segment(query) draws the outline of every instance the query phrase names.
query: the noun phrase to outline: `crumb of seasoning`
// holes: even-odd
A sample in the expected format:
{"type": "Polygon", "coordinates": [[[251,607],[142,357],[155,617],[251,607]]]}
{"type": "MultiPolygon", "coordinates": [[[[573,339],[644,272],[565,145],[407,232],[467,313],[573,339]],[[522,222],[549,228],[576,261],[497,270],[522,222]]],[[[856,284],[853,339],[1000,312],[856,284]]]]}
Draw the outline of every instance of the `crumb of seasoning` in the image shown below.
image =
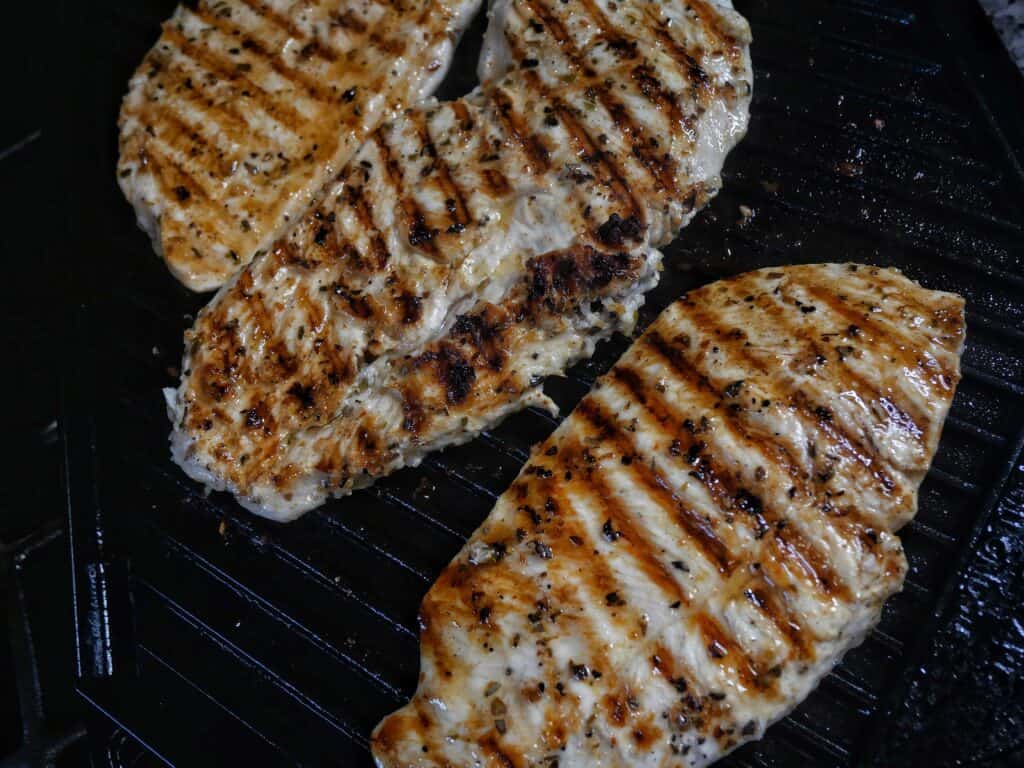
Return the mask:
{"type": "Polygon", "coordinates": [[[602,526],[602,533],[605,539],[610,542],[614,542],[622,536],[621,532],[615,530],[610,519],[607,519],[602,526]]]}
{"type": "Polygon", "coordinates": [[[754,216],[755,214],[754,210],[748,206],[743,204],[739,205],[740,220],[737,222],[739,226],[743,227],[747,226],[754,216]]]}
{"type": "Polygon", "coordinates": [[[218,533],[222,538],[226,537],[227,531],[226,520],[221,520],[218,526],[218,533]]]}

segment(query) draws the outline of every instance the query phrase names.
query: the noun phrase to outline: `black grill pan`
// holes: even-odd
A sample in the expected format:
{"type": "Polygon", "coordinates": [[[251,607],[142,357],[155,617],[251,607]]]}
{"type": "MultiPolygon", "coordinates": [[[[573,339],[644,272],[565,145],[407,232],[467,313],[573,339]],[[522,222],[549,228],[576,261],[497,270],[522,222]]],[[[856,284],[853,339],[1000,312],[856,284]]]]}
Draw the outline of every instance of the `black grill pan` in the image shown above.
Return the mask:
{"type": "MultiPolygon", "coordinates": [[[[961,384],[935,464],[922,489],[920,514],[902,535],[912,568],[905,589],[888,604],[882,624],[793,715],[726,761],[728,766],[1017,765],[1024,742],[1024,616],[1024,471],[1019,462],[1024,431],[1024,84],[978,6],[951,0],[736,0],[754,28],[755,95],[749,136],[727,161],[724,190],[667,251],[665,275],[643,310],[647,321],[684,290],[723,276],[771,264],[845,259],[899,267],[929,287],[960,291],[968,300],[969,333],[961,384]]],[[[74,565],[79,690],[99,711],[169,764],[369,765],[367,738],[374,723],[412,694],[418,669],[416,610],[423,593],[517,472],[530,445],[550,433],[556,421],[528,410],[464,447],[445,451],[352,497],[282,527],[247,515],[223,493],[207,497],[170,462],[161,387],[174,384],[184,331],[203,301],[176,284],[153,254],[115,186],[116,111],[129,76],[172,10],[173,0],[140,0],[118,8],[102,3],[61,6],[75,55],[63,97],[71,113],[63,126],[71,232],[64,253],[74,272],[62,420],[74,565]]],[[[546,385],[566,413],[629,343],[620,338],[600,346],[594,358],[546,385]]],[[[465,39],[442,95],[456,96],[472,87],[483,15],[465,39]]],[[[107,749],[97,764],[119,765],[122,749],[107,749]]]]}

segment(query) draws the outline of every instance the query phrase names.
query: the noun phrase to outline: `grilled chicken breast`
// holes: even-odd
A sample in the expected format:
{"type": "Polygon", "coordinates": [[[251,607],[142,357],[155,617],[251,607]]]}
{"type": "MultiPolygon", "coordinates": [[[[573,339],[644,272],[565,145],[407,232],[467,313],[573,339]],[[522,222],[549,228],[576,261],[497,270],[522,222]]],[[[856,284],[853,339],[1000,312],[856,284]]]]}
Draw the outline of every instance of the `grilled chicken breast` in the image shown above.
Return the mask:
{"type": "Polygon", "coordinates": [[[598,340],[631,327],[645,291],[656,283],[661,255],[659,251],[717,190],[724,155],[745,132],[751,85],[747,24],[724,2],[695,2],[500,0],[492,9],[481,88],[461,100],[409,110],[374,133],[321,201],[292,232],[238,275],[203,312],[188,336],[181,387],[169,396],[173,456],[191,476],[214,488],[231,490],[250,510],[285,520],[407,464],[416,464],[427,451],[469,439],[513,410],[544,401],[539,383],[591,351],[598,340]]]}
{"type": "Polygon", "coordinates": [[[164,26],[161,36],[133,76],[121,111],[119,181],[144,230],[177,278],[196,291],[216,288],[261,250],[267,249],[303,213],[326,181],[334,177],[370,132],[400,105],[413,103],[430,94],[445,74],[459,33],[477,9],[480,0],[405,0],[399,3],[353,0],[196,0],[182,3],[164,26]]]}
{"type": "Polygon", "coordinates": [[[964,336],[963,303],[956,295],[927,291],[893,271],[846,264],[765,269],[698,289],[666,310],[543,445],[423,600],[421,611],[421,675],[413,702],[385,719],[374,731],[372,748],[380,768],[444,766],[704,766],[752,738],[793,708],[877,622],[885,599],[900,589],[907,566],[896,532],[915,513],[917,489],[932,459],[959,376],[959,356],[964,336]]]}

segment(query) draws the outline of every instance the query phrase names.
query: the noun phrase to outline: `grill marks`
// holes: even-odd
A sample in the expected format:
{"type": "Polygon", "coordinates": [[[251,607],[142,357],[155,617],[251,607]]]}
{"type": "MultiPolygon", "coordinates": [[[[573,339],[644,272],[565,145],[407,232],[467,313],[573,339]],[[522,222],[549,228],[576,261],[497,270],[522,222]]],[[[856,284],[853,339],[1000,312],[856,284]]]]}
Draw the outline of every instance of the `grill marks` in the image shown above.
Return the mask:
{"type": "MultiPolygon", "coordinates": [[[[144,151],[141,160],[143,166],[148,168],[155,178],[167,199],[177,199],[181,204],[193,199],[207,200],[211,199],[211,194],[206,187],[198,182],[195,176],[187,170],[176,160],[169,155],[160,152],[158,147],[151,147],[144,151]]],[[[203,212],[190,215],[191,219],[207,222],[213,219],[227,226],[231,224],[230,216],[217,206],[205,206],[199,209],[203,212]]],[[[203,252],[193,247],[191,256],[198,261],[205,257],[203,252]]],[[[187,224],[174,222],[178,227],[185,228],[187,224]]]]}
{"type": "MultiPolygon", "coordinates": [[[[586,163],[599,167],[604,173],[606,182],[618,200],[628,205],[628,213],[624,218],[642,222],[646,220],[645,207],[641,205],[633,194],[620,169],[610,154],[598,148],[582,124],[576,118],[572,109],[559,98],[552,98],[552,110],[568,133],[578,156],[586,163]]],[[[534,77],[539,83],[539,78],[534,77]]]]}
{"type": "MultiPolygon", "coordinates": [[[[874,480],[881,493],[886,496],[892,496],[898,489],[896,482],[882,463],[881,458],[871,449],[863,445],[840,425],[828,419],[822,418],[822,404],[814,402],[802,389],[788,392],[788,400],[811,434],[819,434],[828,439],[830,446],[863,466],[874,480]]],[[[771,381],[773,373],[764,359],[745,343],[745,333],[737,329],[725,329],[714,312],[699,308],[692,301],[682,301],[679,306],[696,326],[708,330],[708,336],[714,338],[716,344],[725,349],[746,368],[771,381]]]]}
{"type": "MultiPolygon", "coordinates": [[[[614,470],[627,474],[645,491],[645,495],[658,503],[671,519],[676,519],[691,541],[719,571],[723,578],[729,578],[740,565],[757,557],[750,552],[732,553],[715,527],[668,490],[671,482],[654,467],[654,462],[639,453],[629,434],[596,401],[602,399],[600,390],[579,404],[574,412],[593,427],[599,440],[613,445],[615,455],[632,458],[630,463],[614,470]]],[[[653,584],[661,586],[669,597],[685,604],[690,602],[653,552],[651,546],[631,521],[634,514],[614,506],[615,493],[601,476],[603,469],[596,467],[585,474],[574,474],[580,486],[590,486],[591,492],[607,506],[609,517],[626,540],[630,542],[645,573],[653,584]],[[666,583],[675,588],[665,588],[666,583]]],[[[735,669],[745,685],[770,686],[770,680],[762,677],[757,665],[713,618],[700,613],[697,622],[708,639],[708,647],[715,649],[712,658],[723,658],[731,654],[735,669]]],[[[830,569],[813,553],[806,557],[810,546],[801,540],[800,550],[787,543],[777,549],[788,557],[791,550],[800,554],[799,559],[790,558],[803,568],[817,566],[826,576],[812,570],[813,583],[822,585],[825,593],[849,597],[840,583],[834,587],[826,580],[835,578],[830,569]]],[[[799,649],[803,646],[800,627],[781,606],[781,598],[766,595],[758,607],[777,626],[781,635],[799,649]]],[[[631,392],[643,395],[643,385],[639,378],[617,365],[611,373],[612,381],[628,382],[631,392]]],[[[645,404],[667,435],[685,432],[678,423],[670,423],[664,409],[645,404]]],[[[732,511],[729,505],[720,507],[725,515],[732,511]]],[[[721,494],[713,494],[722,504],[721,494]]],[[[768,584],[761,579],[762,591],[768,584]]]]}
{"type": "MultiPolygon", "coordinates": [[[[159,50],[160,56],[152,56],[168,93],[173,89],[173,99],[183,101],[205,121],[209,120],[216,128],[216,133],[223,135],[228,142],[237,143],[247,135],[254,136],[264,143],[271,142],[269,135],[260,128],[257,121],[249,120],[232,101],[217,102],[197,86],[207,74],[195,63],[159,50]]],[[[161,111],[154,117],[159,118],[164,111],[172,113],[181,110],[172,103],[165,104],[159,100],[144,105],[147,110],[157,106],[161,111]]],[[[140,110],[126,107],[127,113],[138,114],[140,110]]]]}
{"type": "MultiPolygon", "coordinates": [[[[315,101],[326,102],[326,95],[322,88],[322,82],[303,71],[298,70],[286,64],[281,58],[270,53],[258,38],[266,35],[253,36],[245,35],[238,38],[233,34],[232,24],[220,14],[214,13],[202,4],[197,4],[196,9],[191,12],[199,19],[210,27],[217,30],[230,47],[238,40],[239,50],[247,52],[246,58],[252,58],[306,92],[315,101]]],[[[241,61],[242,55],[238,54],[239,61],[244,65],[241,61]]],[[[259,33],[265,30],[253,30],[259,33]]]]}
{"type": "MultiPolygon", "coordinates": [[[[434,239],[439,232],[430,226],[414,197],[406,191],[406,182],[402,164],[393,155],[383,131],[378,131],[373,137],[386,175],[397,197],[398,203],[404,214],[408,241],[411,246],[418,248],[435,259],[440,256],[434,239]]],[[[363,204],[368,206],[369,202],[364,195],[363,204]]]]}
{"type": "Polygon", "coordinates": [[[354,211],[360,224],[366,231],[370,240],[371,253],[366,255],[372,256],[372,260],[368,264],[364,257],[360,256],[359,260],[370,269],[377,271],[384,269],[391,257],[388,247],[380,230],[374,222],[373,209],[365,189],[361,186],[348,186],[344,193],[350,206],[354,211]]]}
{"type": "MultiPolygon", "coordinates": [[[[905,432],[920,441],[922,434],[919,424],[924,422],[925,416],[913,402],[905,401],[897,392],[885,393],[876,385],[857,373],[848,365],[844,365],[827,354],[828,350],[821,347],[809,333],[804,333],[802,337],[817,360],[825,361],[818,366],[816,373],[834,384],[844,381],[853,385],[871,405],[877,404],[885,409],[892,420],[905,432]],[[904,402],[896,403],[897,397],[904,402]]],[[[857,342],[885,351],[891,361],[903,367],[914,367],[917,356],[913,348],[903,343],[894,343],[889,334],[876,334],[874,338],[857,342]]],[[[835,295],[809,288],[809,292],[834,312],[849,320],[858,317],[858,313],[849,311],[835,295]]],[[[792,328],[794,334],[800,333],[789,308],[772,302],[766,302],[765,309],[785,328],[792,328]]],[[[791,299],[795,298],[783,287],[780,297],[791,299]]]]}
{"type": "MultiPolygon", "coordinates": [[[[602,24],[595,57],[583,56],[566,30],[574,25],[554,2],[528,0],[537,17],[528,24],[534,33],[518,41],[525,59],[539,59],[464,101],[403,112],[371,135],[319,199],[319,207],[284,239],[265,247],[266,257],[251,266],[267,309],[288,315],[251,353],[257,360],[283,339],[288,350],[297,324],[311,320],[298,304],[296,286],[325,311],[323,343],[346,357],[353,380],[370,364],[386,371],[387,399],[399,392],[400,408],[387,408],[372,436],[376,446],[392,446],[364,468],[352,425],[383,391],[374,377],[367,398],[353,387],[332,389],[338,396],[323,413],[321,436],[307,430],[280,436],[292,457],[305,450],[313,467],[323,459],[339,473],[378,475],[402,465],[410,454],[473,430],[474,425],[534,400],[537,378],[583,350],[587,337],[604,335],[629,320],[637,290],[654,279],[652,237],[663,238],[678,215],[673,166],[659,166],[661,150],[650,139],[666,141],[665,122],[672,136],[663,148],[684,157],[697,124],[685,128],[679,101],[651,73],[674,68],[669,57],[655,51],[649,63],[643,47],[608,21],[596,3],[579,6],[582,26],[602,24]],[[501,315],[500,341],[482,350],[439,329],[422,327],[454,307],[447,286],[455,284],[470,315],[486,304],[501,315]],[[504,282],[487,281],[489,268],[456,271],[476,244],[496,249],[494,269],[504,282]],[[526,231],[520,243],[520,224],[576,239],[572,246],[548,254],[522,253],[522,248],[541,250],[541,232],[526,231]],[[567,62],[579,77],[559,85],[549,81],[567,62]],[[488,305],[478,294],[497,285],[507,292],[488,305]],[[535,190],[551,181],[558,211],[535,190]],[[551,356],[532,353],[546,343],[562,345],[551,356]],[[342,451],[327,443],[328,436],[347,442],[342,451]],[[514,242],[502,237],[512,218],[514,242]]],[[[250,87],[252,82],[281,84],[279,71],[259,63],[286,32],[299,44],[312,45],[308,57],[331,59],[304,17],[255,20],[246,12],[238,20],[263,44],[240,54],[253,68],[222,84],[224,92],[250,87]]],[[[675,510],[721,568],[729,569],[729,552],[705,521],[675,510]]],[[[314,381],[325,346],[315,356],[296,355],[283,387],[314,381]]],[[[370,37],[372,22],[329,14],[338,48],[346,46],[338,25],[370,37]]],[[[214,436],[199,434],[189,445],[206,471],[217,471],[204,452],[214,436]]],[[[255,475],[236,492],[278,501],[255,475]]],[[[305,71],[303,60],[285,51],[287,65],[310,73],[328,70],[317,60],[305,71]]],[[[267,374],[288,369],[280,360],[259,360],[267,374]]],[[[429,11],[426,5],[399,9],[404,19],[429,11]]],[[[273,113],[256,121],[279,137],[273,113]]],[[[742,119],[745,101],[735,98],[725,106],[742,119]]],[[[300,82],[298,108],[308,114],[310,102],[300,82]]],[[[658,490],[674,506],[670,488],[658,490]]],[[[183,383],[182,399],[189,397],[190,382],[183,383]]]]}
{"type": "Polygon", "coordinates": [[[568,468],[574,479],[566,482],[568,493],[574,498],[584,497],[601,511],[600,517],[610,523],[612,530],[621,535],[615,538],[616,551],[624,551],[632,558],[649,581],[660,589],[666,597],[666,604],[678,601],[685,604],[689,604],[689,597],[676,580],[669,565],[658,556],[656,546],[645,534],[642,528],[633,524],[634,514],[625,507],[604,477],[604,473],[598,468],[588,468],[586,457],[590,451],[581,443],[569,440],[562,443],[559,449],[560,464],[555,471],[564,475],[563,467],[568,468]]]}
{"type": "Polygon", "coordinates": [[[550,151],[540,137],[530,131],[527,120],[516,111],[511,97],[499,86],[490,91],[491,97],[496,108],[496,113],[503,125],[508,136],[522,151],[531,163],[531,173],[538,175],[545,173],[550,167],[550,151]]]}
{"type": "Polygon", "coordinates": [[[633,478],[669,516],[675,519],[702,554],[722,575],[729,576],[735,567],[735,560],[727,545],[719,536],[714,526],[684,503],[670,488],[665,479],[651,469],[643,458],[638,455],[630,440],[612,418],[608,416],[591,397],[579,404],[574,413],[587,422],[596,430],[600,439],[609,441],[621,455],[634,457],[629,465],[633,478]]]}
{"type": "Polygon", "coordinates": [[[268,115],[272,117],[283,126],[296,132],[305,121],[305,117],[286,101],[272,98],[267,92],[248,77],[231,62],[214,50],[186,38],[184,34],[171,25],[165,25],[164,36],[185,56],[193,60],[198,65],[215,76],[218,80],[232,82],[241,87],[244,95],[257,104],[268,115]]]}
{"type": "MultiPolygon", "coordinates": [[[[426,114],[418,109],[409,114],[410,119],[417,132],[424,153],[430,158],[432,171],[428,176],[435,179],[438,187],[445,199],[446,210],[449,215],[449,225],[446,231],[450,234],[456,234],[464,230],[472,219],[466,205],[464,192],[454,180],[447,162],[444,158],[439,157],[430,133],[426,114]]],[[[468,115],[460,121],[468,120],[468,115]]]]}
{"type": "Polygon", "coordinates": [[[329,3],[263,2],[259,0],[201,0],[182,4],[165,25],[160,39],[137,71],[122,110],[120,183],[174,274],[188,286],[200,290],[217,287],[257,252],[267,252],[299,217],[333,167],[342,167],[381,117],[418,89],[447,43],[452,21],[472,0],[388,7],[367,5],[333,14],[329,3]],[[207,195],[195,199],[190,207],[180,206],[175,185],[159,187],[159,180],[148,181],[148,168],[132,166],[146,154],[168,154],[162,136],[173,136],[182,152],[195,157],[195,167],[187,166],[197,184],[207,186],[207,195]],[[412,37],[421,42],[395,67],[395,60],[412,37]],[[177,121],[208,127],[181,135],[177,121]]]}
{"type": "Polygon", "coordinates": [[[256,15],[265,19],[277,27],[289,37],[303,42],[302,50],[304,54],[317,56],[327,62],[333,63],[339,59],[339,53],[325,41],[315,38],[311,38],[296,25],[286,16],[278,12],[267,3],[256,0],[239,0],[256,15]]]}
{"type": "MultiPolygon", "coordinates": [[[[695,474],[725,514],[737,510],[737,499],[746,500],[752,495],[710,452],[703,439],[715,442],[714,434],[702,434],[699,440],[685,424],[699,422],[698,413],[683,413],[665,397],[645,386],[643,376],[623,364],[611,371],[610,380],[623,386],[633,400],[641,404],[652,416],[668,440],[674,437],[671,453],[693,459],[689,462],[698,468],[695,474]]],[[[773,471],[773,481],[786,480],[802,499],[826,503],[825,492],[814,487],[795,464],[774,435],[765,432],[742,415],[738,416],[728,408],[716,408],[724,398],[711,396],[715,391],[704,375],[690,366],[684,357],[654,330],[643,337],[646,347],[667,363],[674,374],[682,376],[689,386],[687,396],[696,395],[702,409],[721,418],[717,428],[726,430],[737,443],[757,453],[773,471]],[[781,448],[778,452],[769,450],[772,444],[781,448]],[[700,391],[706,387],[709,391],[702,397],[700,391]]],[[[789,527],[785,509],[777,509],[770,503],[755,510],[741,503],[737,514],[741,519],[755,511],[753,530],[758,538],[770,532],[773,539],[782,528],[788,529],[787,538],[800,541],[798,552],[814,552],[814,546],[789,527]]],[[[854,510],[849,510],[845,519],[825,515],[824,519],[852,546],[856,546],[865,528],[854,510]]],[[[824,572],[808,571],[813,583],[820,584],[827,593],[844,590],[841,580],[829,569],[824,572]]],[[[800,558],[801,565],[824,561],[824,556],[812,554],[800,558]]],[[[780,549],[779,554],[785,558],[793,551],[788,546],[780,549]]]]}
{"type": "Polygon", "coordinates": [[[915,342],[900,331],[899,327],[891,323],[883,323],[875,319],[871,310],[858,311],[849,306],[841,297],[817,284],[803,284],[802,287],[813,297],[849,323],[849,327],[869,330],[873,336],[867,343],[879,345],[883,349],[900,365],[907,368],[918,368],[927,378],[931,386],[944,391],[950,391],[955,384],[956,374],[938,362],[935,369],[920,365],[920,358],[915,349],[915,342]]]}
{"type": "MultiPolygon", "coordinates": [[[[898,589],[906,565],[897,539],[872,535],[854,515],[836,521],[813,506],[823,495],[774,433],[779,429],[825,436],[830,446],[841,440],[841,416],[823,418],[815,411],[861,386],[859,377],[822,377],[817,403],[795,388],[796,379],[769,362],[791,353],[794,331],[811,331],[810,323],[789,323],[799,310],[753,314],[756,295],[772,294],[770,269],[727,283],[726,289],[701,289],[663,314],[533,456],[471,542],[498,542],[501,556],[482,566],[462,594],[428,601],[447,624],[442,653],[463,659],[476,653],[475,638],[486,637],[482,667],[507,665],[517,690],[506,699],[514,729],[497,731],[473,692],[482,688],[478,669],[466,663],[466,677],[445,682],[431,675],[433,647],[426,649],[421,699],[437,702],[438,724],[397,715],[399,727],[386,720],[375,737],[374,752],[385,766],[412,764],[428,743],[432,761],[464,764],[469,754],[485,754],[492,763],[541,764],[548,753],[573,766],[629,761],[639,747],[651,762],[671,762],[698,744],[704,761],[716,758],[792,708],[879,616],[882,602],[898,589]],[[470,628],[466,605],[487,604],[516,587],[518,605],[490,613],[491,625],[470,628]],[[754,305],[746,334],[732,333],[737,294],[754,305]],[[774,400],[767,413],[730,408],[756,395],[774,400]],[[559,723],[555,739],[523,732],[524,723],[559,723]],[[519,603],[536,600],[536,616],[518,616],[519,603]],[[505,570],[525,578],[520,589],[500,577],[505,570]],[[602,734],[591,743],[588,730],[602,734]]],[[[883,532],[905,516],[908,496],[889,496],[881,485],[861,490],[883,532]]],[[[787,267],[798,296],[811,277],[842,290],[838,267],[787,267]]],[[[940,423],[952,396],[936,386],[934,410],[918,409],[940,423]]],[[[919,348],[938,348],[911,316],[903,324],[910,341],[920,332],[919,348]]],[[[846,485],[865,476],[851,460],[839,468],[846,485]]],[[[834,320],[820,309],[812,318],[827,333],[834,320]]],[[[466,550],[447,571],[458,575],[466,569],[466,550]]],[[[933,439],[926,444],[927,462],[935,450],[933,439]]],[[[422,711],[422,702],[402,711],[422,711]]]]}
{"type": "MultiPolygon", "coordinates": [[[[706,371],[696,368],[679,346],[668,341],[655,330],[651,330],[643,336],[641,341],[676,377],[687,385],[689,396],[697,398],[702,408],[709,411],[726,399],[725,394],[711,383],[706,371]]],[[[744,411],[740,411],[738,415],[730,409],[724,409],[718,413],[734,438],[760,453],[764,461],[799,485],[803,481],[801,469],[786,448],[775,440],[775,436],[765,431],[743,416],[744,411]]],[[[802,486],[801,491],[807,494],[807,489],[802,486]]]]}
{"type": "Polygon", "coordinates": [[[664,49],[683,69],[686,74],[695,97],[700,105],[707,107],[715,96],[715,89],[708,76],[689,52],[681,45],[675,39],[667,29],[666,21],[647,6],[643,7],[643,15],[647,20],[649,29],[659,41],[664,49]]]}
{"type": "MultiPolygon", "coordinates": [[[[609,86],[583,61],[583,57],[560,20],[539,0],[529,0],[528,6],[544,23],[545,28],[551,33],[571,68],[589,84],[584,92],[600,101],[616,129],[630,140],[634,155],[664,193],[675,194],[675,163],[666,152],[659,157],[652,151],[644,132],[626,106],[614,96],[609,86]]],[[[578,154],[587,164],[599,164],[606,174],[606,181],[616,192],[621,200],[631,201],[633,216],[641,209],[623,179],[625,175],[608,152],[599,149],[576,114],[543,82],[536,72],[526,71],[524,75],[533,87],[544,94],[572,139],[578,154]]],[[[604,30],[609,26],[595,5],[587,4],[586,9],[604,30]]],[[[511,33],[507,33],[509,44],[516,58],[523,59],[520,43],[511,33]]],[[[615,36],[608,44],[620,41],[622,50],[630,49],[622,38],[615,36]]],[[[640,88],[638,92],[651,100],[652,90],[640,88]]],[[[677,127],[674,123],[669,126],[671,135],[677,132],[677,127]]],[[[624,57],[636,57],[634,48],[631,53],[624,57]]]]}

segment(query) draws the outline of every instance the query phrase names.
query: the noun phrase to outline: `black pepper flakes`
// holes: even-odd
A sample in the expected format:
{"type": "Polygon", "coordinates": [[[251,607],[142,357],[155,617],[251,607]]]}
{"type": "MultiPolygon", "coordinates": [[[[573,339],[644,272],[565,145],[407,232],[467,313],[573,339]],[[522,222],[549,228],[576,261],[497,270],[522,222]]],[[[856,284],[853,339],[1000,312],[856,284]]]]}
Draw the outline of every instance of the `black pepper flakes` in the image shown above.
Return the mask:
{"type": "Polygon", "coordinates": [[[602,526],[602,536],[608,541],[613,543],[619,539],[622,535],[621,532],[615,530],[610,519],[607,519],[602,526]]]}
{"type": "Polygon", "coordinates": [[[584,664],[577,664],[571,661],[570,660],[569,665],[570,672],[575,679],[580,680],[585,680],[590,674],[589,668],[584,664]]]}
{"type": "Polygon", "coordinates": [[[532,544],[535,554],[542,559],[547,560],[552,559],[553,554],[551,548],[546,544],[538,540],[534,540],[532,544]]]}

